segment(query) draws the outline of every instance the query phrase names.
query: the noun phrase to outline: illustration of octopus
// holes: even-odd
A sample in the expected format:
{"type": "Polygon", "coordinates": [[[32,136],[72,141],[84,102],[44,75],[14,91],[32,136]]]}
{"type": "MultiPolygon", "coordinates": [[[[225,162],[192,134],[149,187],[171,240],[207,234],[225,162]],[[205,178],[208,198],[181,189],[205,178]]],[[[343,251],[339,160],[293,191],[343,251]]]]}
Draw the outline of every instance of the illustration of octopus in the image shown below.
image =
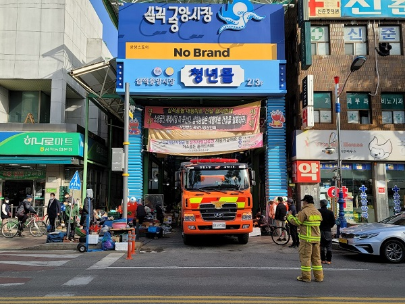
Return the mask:
{"type": "Polygon", "coordinates": [[[222,20],[227,24],[222,26],[219,30],[219,34],[226,30],[241,30],[245,28],[247,23],[250,19],[258,20],[259,21],[265,18],[265,16],[260,16],[253,12],[253,5],[247,0],[237,0],[227,6],[226,10],[222,7],[220,12],[218,12],[218,17],[222,20]]]}

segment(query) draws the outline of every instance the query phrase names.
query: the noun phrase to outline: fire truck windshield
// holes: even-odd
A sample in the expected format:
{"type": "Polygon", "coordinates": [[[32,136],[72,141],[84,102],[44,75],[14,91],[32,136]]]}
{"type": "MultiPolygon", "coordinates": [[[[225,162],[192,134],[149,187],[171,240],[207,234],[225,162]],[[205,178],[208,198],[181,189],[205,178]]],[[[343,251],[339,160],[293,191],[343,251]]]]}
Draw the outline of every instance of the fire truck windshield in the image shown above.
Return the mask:
{"type": "Polygon", "coordinates": [[[185,187],[188,190],[200,190],[209,189],[213,190],[217,189],[224,190],[244,190],[250,187],[248,169],[216,169],[208,170],[192,169],[188,171],[186,176],[185,187]]]}

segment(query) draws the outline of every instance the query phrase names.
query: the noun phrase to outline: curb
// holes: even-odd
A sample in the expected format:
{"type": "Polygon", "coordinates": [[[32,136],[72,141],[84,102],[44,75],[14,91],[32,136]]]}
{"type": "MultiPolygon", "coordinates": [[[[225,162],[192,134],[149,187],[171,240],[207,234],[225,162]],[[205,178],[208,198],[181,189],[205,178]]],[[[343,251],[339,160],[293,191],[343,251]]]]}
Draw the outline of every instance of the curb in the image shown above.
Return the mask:
{"type": "MultiPolygon", "coordinates": [[[[77,246],[80,244],[76,242],[69,243],[65,242],[62,242],[58,243],[46,243],[37,245],[30,247],[23,248],[20,250],[36,250],[40,251],[55,250],[72,250],[77,251],[77,246]]],[[[143,245],[143,242],[136,242],[136,251],[138,254],[140,250],[143,245]]],[[[90,244],[89,249],[101,249],[101,243],[100,243],[96,245],[91,245],[90,244]]],[[[127,251],[125,250],[126,251],[121,251],[123,252],[127,251]]]]}

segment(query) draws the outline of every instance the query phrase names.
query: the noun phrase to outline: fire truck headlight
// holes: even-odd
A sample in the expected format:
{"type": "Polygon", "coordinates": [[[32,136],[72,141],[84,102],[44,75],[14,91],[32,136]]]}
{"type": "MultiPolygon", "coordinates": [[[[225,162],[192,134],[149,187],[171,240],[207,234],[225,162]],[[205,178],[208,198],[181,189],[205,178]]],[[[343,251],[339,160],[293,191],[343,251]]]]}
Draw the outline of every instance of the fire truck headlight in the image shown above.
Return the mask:
{"type": "Polygon", "coordinates": [[[250,213],[243,213],[242,216],[242,220],[252,220],[252,214],[250,213]]]}
{"type": "Polygon", "coordinates": [[[189,221],[187,222],[194,221],[195,221],[195,216],[192,214],[185,214],[184,217],[184,221],[189,221]]]}

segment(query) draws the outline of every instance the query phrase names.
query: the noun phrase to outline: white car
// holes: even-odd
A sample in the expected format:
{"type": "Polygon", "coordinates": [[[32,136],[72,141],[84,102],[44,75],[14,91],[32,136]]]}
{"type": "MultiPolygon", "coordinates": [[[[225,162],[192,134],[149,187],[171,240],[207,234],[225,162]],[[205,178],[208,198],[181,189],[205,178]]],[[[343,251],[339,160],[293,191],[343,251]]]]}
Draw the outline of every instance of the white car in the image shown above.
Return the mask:
{"type": "Polygon", "coordinates": [[[402,212],[377,223],[362,224],[341,229],[341,232],[339,240],[339,247],[343,249],[356,252],[361,254],[374,255],[378,255],[383,257],[388,261],[394,263],[399,263],[405,260],[405,212],[402,212]]]}

